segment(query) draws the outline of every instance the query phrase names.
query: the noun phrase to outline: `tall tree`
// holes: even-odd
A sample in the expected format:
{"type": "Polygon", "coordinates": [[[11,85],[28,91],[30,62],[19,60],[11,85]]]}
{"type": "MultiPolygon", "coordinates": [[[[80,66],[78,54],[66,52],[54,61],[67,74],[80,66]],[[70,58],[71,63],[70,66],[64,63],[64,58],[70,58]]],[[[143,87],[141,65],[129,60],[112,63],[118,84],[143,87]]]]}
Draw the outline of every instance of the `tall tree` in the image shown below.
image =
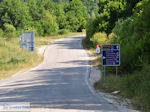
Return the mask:
{"type": "Polygon", "coordinates": [[[66,27],[64,28],[70,29],[72,31],[80,31],[85,28],[86,24],[86,22],[88,15],[86,7],[81,0],[72,0],[66,7],[65,9],[67,22],[66,25],[66,27]]]}
{"type": "Polygon", "coordinates": [[[31,24],[32,18],[29,14],[29,9],[26,3],[22,2],[19,0],[4,0],[4,1],[0,3],[0,21],[1,21],[0,25],[3,29],[5,27],[3,26],[5,23],[12,24],[15,28],[16,26],[16,29],[20,28],[24,28],[29,25],[31,24]]]}
{"type": "Polygon", "coordinates": [[[98,15],[99,8],[98,5],[98,1],[96,0],[82,0],[85,5],[86,5],[88,12],[88,13],[91,17],[93,14],[96,16],[98,15]]]}

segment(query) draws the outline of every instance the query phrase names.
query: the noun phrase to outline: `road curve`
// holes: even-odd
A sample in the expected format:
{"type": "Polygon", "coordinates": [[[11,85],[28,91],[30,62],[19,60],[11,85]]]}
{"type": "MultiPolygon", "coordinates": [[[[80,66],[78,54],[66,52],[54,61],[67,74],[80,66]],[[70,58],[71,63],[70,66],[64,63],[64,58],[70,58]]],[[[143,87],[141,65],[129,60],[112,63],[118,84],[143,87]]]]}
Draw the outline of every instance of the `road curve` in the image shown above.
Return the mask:
{"type": "MultiPolygon", "coordinates": [[[[68,112],[69,110],[72,112],[118,112],[114,106],[110,104],[101,97],[96,94],[88,82],[89,67],[88,62],[88,56],[83,48],[82,49],[81,43],[84,36],[79,36],[77,37],[72,37],[68,38],[60,39],[54,42],[47,47],[44,56],[44,60],[41,64],[34,68],[28,71],[0,81],[0,102],[30,102],[33,110],[41,112],[43,112],[38,109],[47,109],[51,110],[50,112],[58,110],[60,112],[68,112]]],[[[50,111],[45,111],[48,112],[50,111]]]]}

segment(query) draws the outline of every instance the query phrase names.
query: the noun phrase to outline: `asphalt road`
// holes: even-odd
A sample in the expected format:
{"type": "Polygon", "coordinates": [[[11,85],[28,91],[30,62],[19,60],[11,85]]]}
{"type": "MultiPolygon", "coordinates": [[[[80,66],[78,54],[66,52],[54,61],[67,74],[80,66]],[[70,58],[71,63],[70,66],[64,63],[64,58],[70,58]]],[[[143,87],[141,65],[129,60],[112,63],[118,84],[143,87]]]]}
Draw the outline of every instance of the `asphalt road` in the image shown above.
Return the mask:
{"type": "Polygon", "coordinates": [[[70,110],[73,112],[78,112],[82,111],[86,112],[90,111],[91,112],[117,112],[116,108],[110,104],[101,97],[97,95],[97,94],[90,85],[88,81],[89,71],[90,73],[88,62],[88,56],[81,46],[81,41],[85,37],[82,36],[78,37],[72,37],[68,38],[60,39],[54,42],[47,47],[44,56],[44,61],[38,66],[26,72],[19,74],[13,76],[13,77],[0,81],[0,102],[30,102],[33,109],[38,109],[38,111],[41,112],[39,109],[50,109],[54,111],[54,112],[63,110],[63,112],[70,110]]]}

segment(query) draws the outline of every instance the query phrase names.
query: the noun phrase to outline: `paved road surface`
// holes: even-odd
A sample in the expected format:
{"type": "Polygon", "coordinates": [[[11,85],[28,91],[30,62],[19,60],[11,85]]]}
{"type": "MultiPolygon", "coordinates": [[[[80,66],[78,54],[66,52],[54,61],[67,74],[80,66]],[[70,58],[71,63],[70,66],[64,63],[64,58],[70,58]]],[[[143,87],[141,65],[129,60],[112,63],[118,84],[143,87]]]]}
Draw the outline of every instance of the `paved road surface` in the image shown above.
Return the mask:
{"type": "Polygon", "coordinates": [[[44,61],[38,66],[24,73],[19,74],[7,79],[0,81],[0,102],[31,102],[32,111],[39,112],[53,112],[51,111],[58,112],[96,112],[117,112],[115,107],[107,102],[96,94],[91,87],[88,82],[89,67],[88,62],[88,57],[86,53],[82,48],[81,43],[83,36],[75,37],[60,39],[54,42],[50,45],[47,48],[44,55],[44,61]]]}

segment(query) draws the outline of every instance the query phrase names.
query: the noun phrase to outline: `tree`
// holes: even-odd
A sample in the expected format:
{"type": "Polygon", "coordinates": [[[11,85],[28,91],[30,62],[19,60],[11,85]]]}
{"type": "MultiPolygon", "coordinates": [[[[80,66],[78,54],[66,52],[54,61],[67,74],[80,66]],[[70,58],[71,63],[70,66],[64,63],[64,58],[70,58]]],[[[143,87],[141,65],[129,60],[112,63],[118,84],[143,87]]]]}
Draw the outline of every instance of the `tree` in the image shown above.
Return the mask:
{"type": "Polygon", "coordinates": [[[60,29],[63,29],[65,26],[66,21],[66,17],[64,9],[64,4],[61,4],[55,3],[51,0],[47,0],[44,6],[46,10],[47,10],[57,17],[56,19],[57,23],[58,24],[60,29]]]}
{"type": "Polygon", "coordinates": [[[56,17],[55,16],[51,14],[47,11],[45,14],[44,18],[41,20],[43,31],[43,35],[50,35],[58,30],[58,26],[56,22],[56,17]]]}
{"type": "Polygon", "coordinates": [[[93,12],[96,17],[98,14],[99,9],[98,5],[98,1],[94,0],[82,0],[86,7],[87,7],[88,13],[91,17],[92,16],[93,12]]]}
{"type": "Polygon", "coordinates": [[[67,20],[65,28],[70,30],[73,31],[80,31],[85,28],[86,24],[86,22],[88,15],[86,7],[81,0],[72,0],[65,8],[66,16],[66,20],[67,20]]]}
{"type": "Polygon", "coordinates": [[[0,22],[1,20],[0,27],[2,27],[4,30],[4,24],[6,23],[11,24],[17,29],[23,28],[22,29],[31,24],[32,19],[30,15],[29,14],[29,9],[26,3],[24,3],[18,0],[4,0],[4,1],[0,3],[0,22]]]}

